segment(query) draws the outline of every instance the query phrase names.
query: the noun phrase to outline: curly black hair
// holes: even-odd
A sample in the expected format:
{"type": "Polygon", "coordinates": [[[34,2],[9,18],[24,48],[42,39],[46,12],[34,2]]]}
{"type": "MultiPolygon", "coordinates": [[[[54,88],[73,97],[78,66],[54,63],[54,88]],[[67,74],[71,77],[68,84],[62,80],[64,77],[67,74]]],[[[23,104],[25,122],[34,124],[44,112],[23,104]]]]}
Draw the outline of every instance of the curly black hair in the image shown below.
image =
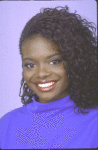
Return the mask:
{"type": "MultiPolygon", "coordinates": [[[[67,61],[68,65],[67,72],[69,76],[71,82],[70,85],[70,97],[74,102],[77,105],[74,109],[78,107],[78,112],[83,114],[90,113],[88,112],[84,112],[85,108],[86,109],[98,108],[97,97],[98,99],[98,93],[97,89],[98,87],[97,82],[98,84],[97,77],[97,43],[96,30],[96,26],[93,22],[89,22],[85,19],[81,19],[83,18],[79,15],[75,13],[77,12],[71,13],[70,14],[69,9],[67,5],[64,7],[59,6],[55,8],[44,8],[40,9],[40,13],[39,13],[30,19],[26,24],[22,32],[20,37],[19,46],[21,56],[22,58],[22,52],[21,50],[22,44],[32,36],[35,35],[40,34],[44,37],[53,41],[58,44],[59,48],[60,48],[63,59],[67,61]]],[[[32,102],[33,91],[25,84],[24,87],[24,91],[21,97],[21,101],[24,105],[23,106],[32,102]],[[24,93],[26,92],[27,94],[24,93]]],[[[21,83],[21,87],[22,87],[24,80],[24,78],[22,78],[21,83]]]]}

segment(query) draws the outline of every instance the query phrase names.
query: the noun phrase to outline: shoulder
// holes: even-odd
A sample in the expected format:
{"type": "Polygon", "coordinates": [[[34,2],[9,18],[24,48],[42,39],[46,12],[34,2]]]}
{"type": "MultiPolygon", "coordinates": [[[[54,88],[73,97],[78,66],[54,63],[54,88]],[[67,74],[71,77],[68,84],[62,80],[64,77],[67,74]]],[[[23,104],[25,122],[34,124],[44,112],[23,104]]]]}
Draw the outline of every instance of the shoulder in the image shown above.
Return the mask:
{"type": "Polygon", "coordinates": [[[23,107],[17,108],[15,109],[9,112],[8,112],[0,118],[0,135],[4,135],[4,132],[5,134],[11,122],[13,122],[13,120],[17,120],[17,117],[18,119],[20,115],[21,117],[21,113],[23,116],[24,112],[27,112],[25,111],[26,107],[25,106],[21,106],[23,107]]]}
{"type": "Polygon", "coordinates": [[[0,118],[0,131],[3,126],[3,129],[5,125],[6,127],[10,121],[11,119],[12,121],[12,119],[17,117],[17,115],[22,114],[23,114],[24,111],[25,113],[25,108],[27,107],[23,106],[21,107],[20,107],[10,111],[11,112],[8,112],[0,118]]]}
{"type": "Polygon", "coordinates": [[[11,126],[14,125],[14,127],[16,122],[15,121],[19,120],[20,122],[21,118],[21,115],[22,117],[25,113],[26,111],[27,113],[26,108],[27,107],[23,106],[19,108],[17,108],[15,109],[9,112],[8,112],[0,118],[0,135],[3,135],[1,136],[0,137],[0,148],[3,141],[5,138],[6,132],[8,135],[9,131],[9,127],[13,127],[11,126]]]}

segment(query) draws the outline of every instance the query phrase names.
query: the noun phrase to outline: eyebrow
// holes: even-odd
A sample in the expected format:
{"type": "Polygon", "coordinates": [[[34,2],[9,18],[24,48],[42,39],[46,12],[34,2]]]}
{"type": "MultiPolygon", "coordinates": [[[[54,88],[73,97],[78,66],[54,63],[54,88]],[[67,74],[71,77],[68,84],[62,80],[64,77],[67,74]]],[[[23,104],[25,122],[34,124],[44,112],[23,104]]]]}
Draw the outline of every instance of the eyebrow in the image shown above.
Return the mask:
{"type": "MultiPolygon", "coordinates": [[[[54,54],[47,57],[47,59],[48,59],[56,55],[60,55],[62,53],[56,53],[58,54],[54,54]]],[[[26,59],[22,59],[25,60],[33,60],[33,58],[24,58],[26,59]]]]}

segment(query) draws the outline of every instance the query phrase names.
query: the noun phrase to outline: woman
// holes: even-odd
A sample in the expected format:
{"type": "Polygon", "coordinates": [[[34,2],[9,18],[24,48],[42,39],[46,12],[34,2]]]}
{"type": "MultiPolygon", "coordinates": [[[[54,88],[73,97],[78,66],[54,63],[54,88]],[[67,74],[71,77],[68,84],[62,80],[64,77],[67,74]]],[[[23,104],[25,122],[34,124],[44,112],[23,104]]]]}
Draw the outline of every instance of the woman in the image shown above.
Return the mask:
{"type": "Polygon", "coordinates": [[[2,135],[0,138],[0,145],[1,149],[7,148],[11,149],[25,149],[29,148],[34,149],[49,149],[82,148],[97,148],[98,144],[97,143],[97,115],[98,109],[97,100],[98,96],[97,89],[97,70],[96,43],[95,28],[93,24],[88,22],[86,19],[82,19],[78,14],[74,13],[70,13],[67,6],[65,6],[58,10],[59,7],[55,8],[45,8],[39,13],[35,16],[30,19],[25,26],[22,32],[19,43],[20,52],[22,60],[23,76],[21,82],[21,88],[23,88],[23,92],[21,96],[21,100],[23,104],[23,107],[14,110],[8,113],[1,118],[0,123],[0,135],[2,135]]]}

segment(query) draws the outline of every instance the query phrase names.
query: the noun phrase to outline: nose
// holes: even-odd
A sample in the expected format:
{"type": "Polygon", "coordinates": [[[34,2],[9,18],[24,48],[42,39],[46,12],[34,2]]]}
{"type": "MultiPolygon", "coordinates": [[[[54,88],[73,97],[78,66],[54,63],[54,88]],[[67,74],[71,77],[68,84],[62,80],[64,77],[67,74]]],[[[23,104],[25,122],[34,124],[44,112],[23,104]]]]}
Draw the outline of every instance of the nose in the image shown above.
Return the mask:
{"type": "Polygon", "coordinates": [[[37,70],[36,74],[38,78],[43,78],[43,79],[48,76],[51,75],[51,70],[50,72],[48,66],[40,64],[37,70]]]}

